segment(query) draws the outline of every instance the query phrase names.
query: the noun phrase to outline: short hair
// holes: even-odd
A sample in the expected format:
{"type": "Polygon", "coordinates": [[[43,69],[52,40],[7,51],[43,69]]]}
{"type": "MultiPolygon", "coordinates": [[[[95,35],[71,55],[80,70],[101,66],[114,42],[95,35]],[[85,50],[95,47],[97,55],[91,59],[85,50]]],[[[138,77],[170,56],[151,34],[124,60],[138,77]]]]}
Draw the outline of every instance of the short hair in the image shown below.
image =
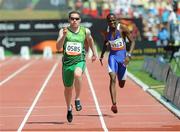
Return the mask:
{"type": "Polygon", "coordinates": [[[109,13],[106,18],[107,19],[111,18],[110,17],[110,16],[114,16],[116,19],[116,15],[113,13],[109,13]]]}
{"type": "Polygon", "coordinates": [[[71,14],[78,14],[80,18],[81,16],[81,15],[79,11],[74,10],[70,12],[69,13],[69,19],[71,16],[71,14]]]}

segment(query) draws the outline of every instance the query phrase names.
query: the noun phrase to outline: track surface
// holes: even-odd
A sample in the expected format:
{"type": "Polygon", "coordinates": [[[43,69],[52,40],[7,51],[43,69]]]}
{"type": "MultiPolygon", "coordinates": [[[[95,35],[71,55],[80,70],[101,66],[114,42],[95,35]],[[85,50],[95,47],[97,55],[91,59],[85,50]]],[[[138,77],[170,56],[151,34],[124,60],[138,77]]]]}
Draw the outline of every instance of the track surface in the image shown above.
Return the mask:
{"type": "MultiPolygon", "coordinates": [[[[33,57],[29,60],[24,60],[17,57],[9,58],[0,62],[0,132],[7,131],[180,131],[180,120],[150,95],[144,91],[134,82],[128,78],[125,88],[119,88],[117,85],[117,96],[118,114],[113,114],[110,109],[111,103],[108,85],[109,87],[109,77],[107,71],[106,61],[104,61],[104,66],[101,66],[99,62],[97,61],[93,63],[89,60],[87,62],[87,68],[83,76],[83,87],[81,95],[81,100],[83,108],[81,112],[76,112],[74,107],[73,112],[74,119],[72,123],[68,123],[66,119],[66,107],[64,97],[64,90],[61,73],[61,57],[57,55],[52,60],[48,60],[38,57],[33,57]]],[[[74,106],[74,99],[72,103],[74,106]]]]}

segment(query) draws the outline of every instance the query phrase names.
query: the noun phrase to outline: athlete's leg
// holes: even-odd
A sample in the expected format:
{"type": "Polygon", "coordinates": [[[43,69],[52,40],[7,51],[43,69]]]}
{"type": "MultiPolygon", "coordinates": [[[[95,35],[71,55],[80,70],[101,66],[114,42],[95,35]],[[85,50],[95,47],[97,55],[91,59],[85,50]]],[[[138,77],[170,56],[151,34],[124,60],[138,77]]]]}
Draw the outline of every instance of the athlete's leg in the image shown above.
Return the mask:
{"type": "Polygon", "coordinates": [[[75,78],[74,82],[75,90],[76,93],[75,100],[78,100],[79,99],[82,86],[82,69],[79,67],[77,67],[74,72],[74,80],[75,78]]]}
{"type": "Polygon", "coordinates": [[[72,94],[73,86],[69,87],[65,87],[64,94],[67,107],[68,110],[72,109],[71,108],[71,104],[72,94]]]}
{"type": "Polygon", "coordinates": [[[80,111],[82,108],[80,101],[80,96],[82,85],[82,69],[79,67],[78,66],[75,70],[74,75],[75,78],[74,83],[76,96],[75,97],[75,105],[76,111],[80,111]]]}
{"type": "Polygon", "coordinates": [[[116,73],[111,72],[109,73],[110,79],[110,83],[109,87],[111,98],[112,103],[113,105],[116,104],[116,73]]]}
{"type": "Polygon", "coordinates": [[[73,76],[73,65],[72,67],[64,66],[63,65],[62,71],[63,81],[65,89],[64,90],[64,95],[67,107],[67,118],[68,122],[72,122],[73,117],[72,113],[71,102],[72,98],[73,84],[74,77],[73,76]]]}
{"type": "Polygon", "coordinates": [[[74,80],[75,78],[74,83],[76,95],[75,98],[75,105],[76,111],[80,111],[82,108],[80,101],[80,95],[82,87],[82,76],[83,72],[85,69],[85,62],[82,61],[82,62],[77,63],[75,68],[74,75],[74,80]]]}
{"type": "Polygon", "coordinates": [[[63,70],[62,74],[63,78],[63,82],[65,87],[64,94],[66,102],[67,108],[68,109],[70,109],[71,105],[72,94],[73,86],[73,82],[74,78],[73,75],[73,71],[71,69],[74,67],[69,67],[63,66],[63,67],[62,71],[63,70]]]}
{"type": "Polygon", "coordinates": [[[71,103],[72,97],[72,93],[73,87],[65,87],[64,94],[67,107],[67,118],[68,122],[72,122],[73,118],[72,111],[71,103]]]}
{"type": "Polygon", "coordinates": [[[109,72],[110,78],[110,84],[109,88],[111,97],[112,103],[111,111],[113,111],[113,113],[117,113],[118,111],[116,104],[116,73],[111,72],[110,74],[109,72]]]}
{"type": "Polygon", "coordinates": [[[109,70],[110,82],[109,87],[112,103],[112,104],[116,104],[116,77],[118,68],[118,64],[114,58],[113,56],[109,56],[108,63],[108,72],[109,70]]]}
{"type": "Polygon", "coordinates": [[[117,73],[118,65],[117,61],[115,60],[113,56],[109,56],[108,63],[108,69],[110,78],[110,82],[109,87],[111,97],[112,105],[111,110],[115,113],[117,113],[118,112],[116,104],[116,77],[117,73]]]}

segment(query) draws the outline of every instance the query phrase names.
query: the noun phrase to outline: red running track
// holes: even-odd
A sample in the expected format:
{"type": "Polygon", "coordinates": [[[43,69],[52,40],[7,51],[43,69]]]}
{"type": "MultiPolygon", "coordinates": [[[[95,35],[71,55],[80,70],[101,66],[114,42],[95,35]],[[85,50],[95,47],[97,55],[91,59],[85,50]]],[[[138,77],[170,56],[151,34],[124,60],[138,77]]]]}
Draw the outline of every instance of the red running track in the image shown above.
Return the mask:
{"type": "Polygon", "coordinates": [[[83,76],[83,87],[81,95],[81,100],[83,107],[82,111],[78,112],[73,109],[74,118],[72,123],[67,123],[66,116],[66,107],[63,93],[64,89],[62,81],[61,70],[61,56],[56,56],[51,60],[47,60],[40,58],[33,58],[30,60],[23,60],[15,57],[15,61],[7,62],[12,59],[7,59],[4,61],[0,61],[1,71],[0,76],[0,131],[67,131],[180,131],[180,120],[150,95],[141,89],[138,85],[128,78],[125,88],[120,88],[117,86],[118,95],[117,96],[118,114],[114,114],[110,111],[111,103],[108,86],[109,84],[109,77],[107,71],[106,64],[102,67],[98,61],[92,63],[88,60],[87,65],[87,70],[83,76]]]}

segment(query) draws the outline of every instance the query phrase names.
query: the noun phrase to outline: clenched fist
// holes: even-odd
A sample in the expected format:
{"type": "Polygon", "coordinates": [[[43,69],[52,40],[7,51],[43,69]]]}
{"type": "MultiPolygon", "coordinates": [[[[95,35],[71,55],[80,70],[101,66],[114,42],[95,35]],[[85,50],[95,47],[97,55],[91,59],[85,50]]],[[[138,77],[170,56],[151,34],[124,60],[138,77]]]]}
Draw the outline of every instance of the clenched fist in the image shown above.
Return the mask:
{"type": "Polygon", "coordinates": [[[64,27],[63,30],[63,36],[66,36],[67,32],[67,27],[64,27]]]}

